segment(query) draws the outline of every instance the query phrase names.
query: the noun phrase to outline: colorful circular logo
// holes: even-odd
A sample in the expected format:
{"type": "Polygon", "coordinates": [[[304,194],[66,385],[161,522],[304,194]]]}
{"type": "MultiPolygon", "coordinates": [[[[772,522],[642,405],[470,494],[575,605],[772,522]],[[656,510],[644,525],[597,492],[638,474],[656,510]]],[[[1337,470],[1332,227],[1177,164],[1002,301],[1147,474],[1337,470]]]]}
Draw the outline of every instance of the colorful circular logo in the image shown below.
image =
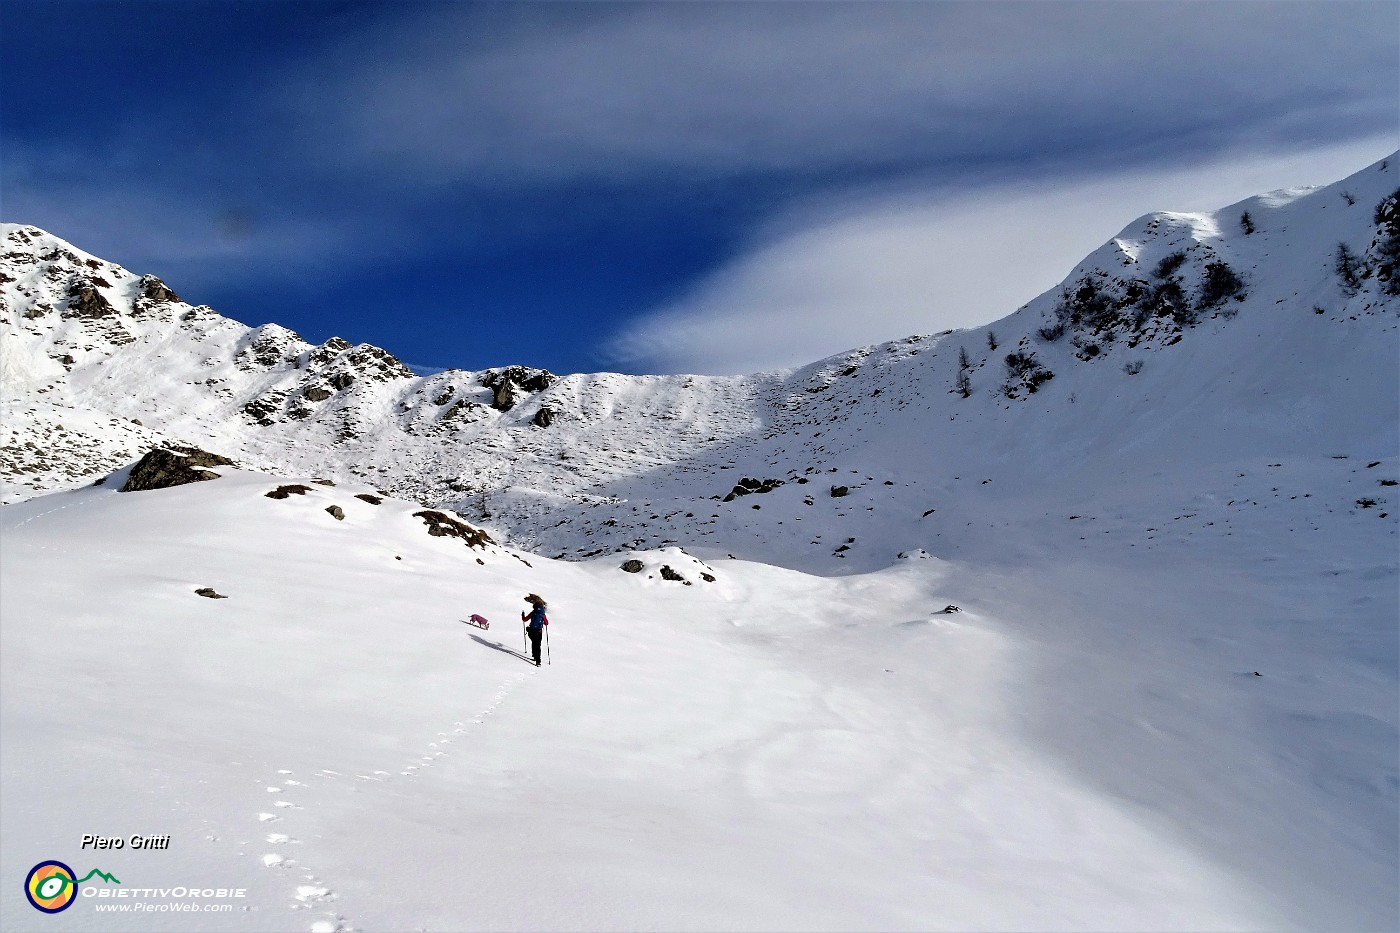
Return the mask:
{"type": "Polygon", "coordinates": [[[25,892],[30,904],[38,910],[48,913],[57,913],[69,907],[77,897],[76,875],[70,867],[61,862],[50,860],[37,864],[29,873],[25,882],[25,892]]]}

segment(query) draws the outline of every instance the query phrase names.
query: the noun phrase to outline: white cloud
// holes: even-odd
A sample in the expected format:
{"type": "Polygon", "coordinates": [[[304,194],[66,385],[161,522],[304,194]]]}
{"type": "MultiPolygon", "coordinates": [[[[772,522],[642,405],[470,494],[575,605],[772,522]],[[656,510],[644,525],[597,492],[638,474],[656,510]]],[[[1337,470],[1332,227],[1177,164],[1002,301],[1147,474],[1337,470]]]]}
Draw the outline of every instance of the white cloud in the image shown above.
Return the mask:
{"type": "Polygon", "coordinates": [[[1062,280],[1079,261],[1137,217],[1155,210],[1213,210],[1265,191],[1298,185],[1331,183],[1388,154],[1397,140],[1372,138],[1363,142],[1284,154],[1244,155],[1165,171],[1133,172],[1035,188],[1005,185],[964,196],[928,197],[907,191],[868,198],[863,204],[809,204],[751,249],[714,272],[678,300],[638,320],[608,343],[609,362],[647,371],[734,374],[802,364],[855,347],[909,335],[978,325],[996,320],[1062,280]]]}
{"type": "Polygon", "coordinates": [[[1281,138],[1345,138],[1395,121],[1394,9],[1392,4],[1130,3],[696,4],[442,6],[326,51],[304,79],[277,91],[334,159],[392,168],[405,184],[614,178],[661,172],[717,174],[886,167],[1163,145],[1195,150],[1281,138]]]}

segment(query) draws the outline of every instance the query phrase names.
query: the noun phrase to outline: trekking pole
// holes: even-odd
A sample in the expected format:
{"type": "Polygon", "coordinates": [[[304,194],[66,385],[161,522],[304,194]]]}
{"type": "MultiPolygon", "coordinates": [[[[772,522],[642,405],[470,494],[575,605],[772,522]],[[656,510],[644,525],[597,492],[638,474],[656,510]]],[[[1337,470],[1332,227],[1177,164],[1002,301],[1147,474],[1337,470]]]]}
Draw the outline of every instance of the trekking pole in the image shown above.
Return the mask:
{"type": "Polygon", "coordinates": [[[547,664],[552,665],[552,657],[550,653],[549,642],[548,626],[544,626],[544,633],[546,646],[547,664]]]}

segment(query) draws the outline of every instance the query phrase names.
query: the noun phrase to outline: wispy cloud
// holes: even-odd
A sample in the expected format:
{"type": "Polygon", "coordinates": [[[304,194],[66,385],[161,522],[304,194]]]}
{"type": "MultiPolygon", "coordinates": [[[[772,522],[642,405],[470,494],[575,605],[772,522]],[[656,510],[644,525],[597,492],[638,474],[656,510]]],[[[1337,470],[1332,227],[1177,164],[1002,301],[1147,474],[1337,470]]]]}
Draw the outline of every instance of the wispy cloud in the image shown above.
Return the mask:
{"type": "Polygon", "coordinates": [[[1000,318],[1063,279],[1078,261],[1137,217],[1154,210],[1212,210],[1264,191],[1287,186],[1330,183],[1389,153],[1400,141],[1393,137],[1288,154],[1238,156],[1168,171],[1132,172],[1037,187],[997,186],[954,197],[932,197],[909,191],[872,196],[862,204],[808,204],[760,242],[706,278],[678,300],[631,324],[605,346],[611,364],[642,371],[735,374],[802,364],[850,348],[908,335],[979,325],[1000,318]]]}
{"type": "Polygon", "coordinates": [[[406,183],[616,179],[640,174],[846,171],[991,159],[1176,147],[1190,151],[1302,139],[1343,138],[1395,123],[1395,53],[1393,4],[1147,3],[836,3],[796,7],[786,4],[527,5],[437,8],[326,50],[309,76],[293,83],[286,98],[299,120],[343,159],[403,169],[406,183]]]}

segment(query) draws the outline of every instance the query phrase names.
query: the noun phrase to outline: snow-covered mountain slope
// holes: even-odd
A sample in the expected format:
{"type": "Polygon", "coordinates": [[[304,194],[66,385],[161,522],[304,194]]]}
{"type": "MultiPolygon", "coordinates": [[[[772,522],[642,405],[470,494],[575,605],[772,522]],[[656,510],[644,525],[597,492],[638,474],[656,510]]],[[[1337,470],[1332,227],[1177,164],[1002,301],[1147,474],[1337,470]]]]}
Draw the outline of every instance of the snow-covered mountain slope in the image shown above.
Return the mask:
{"type": "Polygon", "coordinates": [[[0,267],[4,298],[0,387],[4,406],[6,502],[67,485],[134,459],[132,425],[147,427],[140,440],[169,437],[232,453],[251,464],[295,468],[337,476],[366,476],[425,501],[522,482],[539,489],[556,488],[563,476],[577,486],[625,472],[640,472],[667,461],[673,433],[695,440],[686,449],[717,443],[752,427],[751,389],[743,380],[653,379],[601,374],[558,379],[545,371],[516,366],[480,373],[451,370],[420,379],[387,351],[334,338],[316,347],[275,323],[251,328],[181,300],[158,278],[133,274],[29,226],[3,225],[8,250],[0,267]],[[610,451],[605,457],[579,455],[572,463],[563,447],[540,440],[563,435],[576,451],[610,451]],[[633,419],[645,425],[618,445],[615,426],[633,419]],[[541,408],[549,408],[565,423],[547,432],[541,408]]]}
{"type": "Polygon", "coordinates": [[[1155,214],[1129,226],[1045,295],[991,326],[867,347],[793,371],[732,378],[553,375],[526,368],[415,378],[377,348],[306,344],[282,328],[238,325],[29,228],[7,228],[2,350],[7,501],[0,511],[5,877],[53,854],[38,848],[102,822],[95,803],[75,808],[58,835],[36,787],[73,801],[111,774],[132,822],[182,821],[189,859],[259,890],[253,929],[279,904],[314,904],[288,922],[373,927],[1396,928],[1400,570],[1396,563],[1400,412],[1395,158],[1326,188],[1277,192],[1206,215],[1155,214]],[[511,658],[458,630],[468,611],[507,617],[529,589],[553,598],[570,653],[501,735],[511,658]],[[128,494],[72,485],[128,463],[150,443],[197,443],[255,470],[172,490],[128,494]],[[408,500],[454,506],[506,545],[488,557],[424,534],[408,500]],[[282,786],[289,830],[237,830],[243,792],[282,786]],[[444,731],[467,760],[419,775],[444,731]],[[544,863],[556,893],[522,898],[521,878],[544,863]],[[403,886],[421,877],[435,895],[400,913],[403,886]],[[310,492],[281,502],[260,492],[301,477],[310,492]],[[297,861],[295,877],[262,867],[264,855],[297,861]],[[397,495],[374,508],[350,494],[372,488],[397,495]],[[172,747],[152,731],[167,720],[187,739],[172,747]],[[66,653],[59,671],[37,660],[56,644],[66,653]],[[82,723],[104,704],[101,742],[82,723]]]}
{"type": "MultiPolygon", "coordinates": [[[[1287,621],[1232,599],[1186,621],[1210,651],[1157,638],[1151,609],[1091,646],[1029,576],[915,560],[875,573],[822,578],[738,560],[701,565],[674,551],[635,554],[644,571],[629,575],[612,560],[567,563],[427,534],[417,506],[354,487],[223,469],[224,478],[167,489],[120,493],[121,478],[1,510],[4,877],[14,881],[44,857],[113,874],[125,888],[243,888],[230,914],[99,912],[103,882],[57,919],[34,914],[17,881],[0,889],[4,928],[31,929],[36,919],[79,930],[1204,928],[1369,927],[1387,924],[1388,829],[1384,775],[1381,710],[1365,710],[1365,667],[1296,669],[1289,647],[1255,639],[1262,629],[1306,641],[1312,623],[1363,641],[1373,637],[1343,609],[1324,619],[1287,621]],[[539,671],[522,663],[516,613],[532,590],[550,599],[552,665],[539,671]],[[168,851],[82,851],[84,835],[169,834],[168,851]],[[1085,778],[1065,757],[1114,777],[1137,774],[1129,794],[1085,778]],[[1108,677],[1060,683],[1090,649],[1108,677]],[[661,578],[662,563],[691,577],[691,587],[661,578]],[[460,624],[473,611],[492,619],[487,632],[460,624]],[[293,483],[304,491],[275,500],[266,494],[293,483]],[[1277,743],[1298,760],[1259,754],[1277,743]],[[1216,612],[1242,612],[1224,628],[1216,612]]],[[[1077,583],[1105,587],[1115,608],[1144,571],[1066,566],[1077,583]]],[[[1139,591],[1175,612],[1172,592],[1139,591]]]]}
{"type": "MultiPolygon", "coordinates": [[[[992,326],[861,349],[791,372],[732,378],[551,374],[523,367],[416,377],[384,350],[332,340],[316,348],[275,324],[252,329],[180,301],[157,279],[135,276],[28,227],[5,227],[3,362],[6,502],[133,460],[140,442],[162,437],[219,450],[250,466],[364,480],[413,499],[456,506],[523,548],[572,557],[673,544],[827,572],[875,569],[914,548],[951,556],[998,532],[981,499],[1005,502],[1004,491],[1072,506],[1078,489],[1116,487],[1126,496],[1177,470],[1187,493],[1142,519],[1154,527],[1197,509],[1196,494],[1229,494],[1236,475],[1262,459],[1307,472],[1335,454],[1370,459],[1395,455],[1399,388],[1395,262],[1400,161],[1391,158],[1330,187],[1275,192],[1205,215],[1155,214],[1135,222],[1073,270],[1063,285],[992,326]],[[836,541],[809,535],[802,523],[823,510],[842,519],[836,541]],[[722,501],[744,479],[768,482],[763,494],[722,501]],[[1345,246],[1351,273],[1338,274],[1338,249],[1345,246]]],[[[1299,519],[1316,520],[1341,502],[1315,496],[1299,519]]]]}

